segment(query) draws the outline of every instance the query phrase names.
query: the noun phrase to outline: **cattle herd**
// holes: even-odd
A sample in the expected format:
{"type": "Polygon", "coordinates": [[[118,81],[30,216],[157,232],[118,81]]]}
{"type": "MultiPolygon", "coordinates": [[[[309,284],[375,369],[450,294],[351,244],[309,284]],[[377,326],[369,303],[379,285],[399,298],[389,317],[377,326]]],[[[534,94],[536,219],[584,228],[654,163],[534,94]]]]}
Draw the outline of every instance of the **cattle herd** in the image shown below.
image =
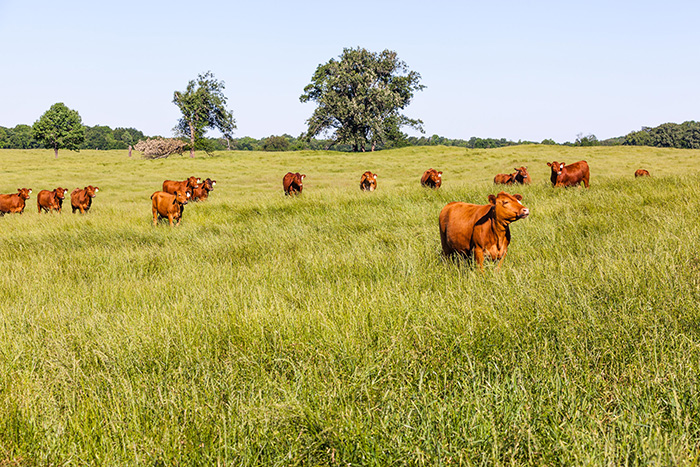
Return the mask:
{"type": "MultiPolygon", "coordinates": [[[[474,259],[481,270],[486,258],[498,262],[498,269],[504,260],[510,240],[509,224],[529,216],[529,210],[521,204],[522,196],[501,191],[498,195],[488,195],[489,204],[481,205],[459,202],[450,202],[440,211],[439,222],[442,249],[445,256],[461,256],[474,259]]],[[[208,178],[203,181],[193,176],[183,181],[165,180],[161,190],[151,194],[153,221],[154,226],[159,220],[167,218],[171,226],[180,224],[185,206],[189,201],[205,201],[216,184],[215,180],[208,178]]],[[[589,189],[590,170],[586,160],[567,165],[563,162],[547,162],[551,170],[550,181],[554,187],[570,187],[582,184],[589,189]]],[[[62,213],[62,205],[68,190],[60,186],[53,190],[41,190],[37,196],[37,213],[56,211],[62,213]]],[[[22,213],[32,192],[30,188],[20,188],[16,194],[0,194],[0,216],[9,213],[22,213]]],[[[71,206],[73,214],[78,210],[82,215],[90,210],[93,199],[99,190],[97,186],[89,185],[83,188],[76,188],[71,193],[71,206]]],[[[532,183],[526,166],[521,166],[510,174],[497,174],[494,178],[494,184],[511,185],[532,183]]],[[[305,174],[288,172],[283,178],[284,194],[290,196],[302,193],[305,174]]],[[[421,185],[434,189],[441,188],[443,172],[430,168],[421,176],[421,185]]],[[[371,192],[377,189],[377,174],[367,171],[361,175],[360,190],[371,192]]],[[[635,172],[634,177],[649,177],[650,173],[644,169],[639,169],[635,172]]]]}

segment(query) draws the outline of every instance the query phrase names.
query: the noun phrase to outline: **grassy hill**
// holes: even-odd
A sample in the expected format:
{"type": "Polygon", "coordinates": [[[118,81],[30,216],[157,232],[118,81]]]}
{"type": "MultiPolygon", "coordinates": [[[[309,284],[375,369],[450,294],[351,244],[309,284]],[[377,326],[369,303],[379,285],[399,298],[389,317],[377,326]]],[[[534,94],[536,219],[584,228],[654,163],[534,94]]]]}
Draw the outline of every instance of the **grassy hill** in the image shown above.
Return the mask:
{"type": "Polygon", "coordinates": [[[227,152],[205,157],[147,161],[120,151],[61,152],[57,161],[50,151],[0,150],[0,194],[28,186],[34,190],[24,214],[0,217],[0,465],[91,464],[210,465],[569,464],[692,464],[700,448],[700,340],[699,151],[633,147],[577,148],[533,145],[484,150],[438,147],[405,149],[362,154],[328,152],[274,153],[227,152]],[[527,164],[534,184],[505,190],[520,193],[532,215],[511,225],[513,239],[501,272],[488,265],[483,275],[467,263],[442,260],[436,217],[448,201],[482,202],[502,188],[492,186],[493,175],[527,164]],[[208,202],[187,205],[181,227],[151,226],[150,196],[165,179],[183,179],[190,175],[215,178],[218,183],[208,202]],[[89,215],[71,215],[68,200],[61,215],[36,214],[36,194],[42,189],[83,187],[89,183],[101,187],[89,215]],[[546,161],[574,162],[583,159],[591,166],[591,189],[552,189],[546,161]],[[289,170],[307,174],[303,195],[293,200],[282,196],[282,176],[289,170]],[[444,185],[438,192],[419,188],[420,175],[430,166],[444,171],[444,185]],[[379,173],[378,191],[361,194],[358,180],[365,169],[379,173]],[[633,179],[635,168],[650,169],[652,179],[633,179]]]}

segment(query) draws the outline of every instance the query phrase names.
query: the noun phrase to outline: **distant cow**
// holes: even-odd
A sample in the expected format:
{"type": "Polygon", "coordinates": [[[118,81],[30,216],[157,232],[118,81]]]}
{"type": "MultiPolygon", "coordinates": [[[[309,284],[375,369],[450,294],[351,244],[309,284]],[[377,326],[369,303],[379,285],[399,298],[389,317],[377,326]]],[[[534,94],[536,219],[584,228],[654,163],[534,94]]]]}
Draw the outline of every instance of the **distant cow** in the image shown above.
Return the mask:
{"type": "Polygon", "coordinates": [[[187,179],[183,181],[165,180],[162,185],[162,191],[168,193],[173,194],[178,191],[185,191],[190,193],[191,197],[194,189],[201,183],[201,179],[192,176],[187,179]]]}
{"type": "Polygon", "coordinates": [[[41,190],[37,196],[37,203],[38,213],[45,212],[49,212],[56,209],[60,214],[62,210],[62,206],[65,196],[68,192],[68,190],[64,188],[58,187],[52,191],[46,190],[41,190]]]}
{"type": "Polygon", "coordinates": [[[442,180],[442,171],[438,171],[434,169],[430,168],[431,169],[426,170],[423,175],[421,179],[421,185],[427,187],[436,189],[440,188],[442,180]]]}
{"type": "Polygon", "coordinates": [[[529,210],[520,203],[522,196],[518,194],[512,195],[502,191],[497,196],[488,195],[489,205],[480,205],[458,202],[449,203],[442,210],[439,217],[441,240],[444,256],[450,256],[457,255],[467,257],[473,257],[482,271],[485,257],[498,262],[499,269],[506,254],[510,241],[510,235],[509,224],[529,215],[529,210]]]}
{"type": "Polygon", "coordinates": [[[288,172],[283,178],[283,186],[285,195],[292,195],[297,194],[302,192],[303,188],[303,179],[307,176],[304,174],[288,172]]]}
{"type": "Polygon", "coordinates": [[[215,185],[216,185],[216,181],[208,178],[198,185],[193,189],[191,197],[191,201],[204,201],[208,199],[209,192],[213,190],[215,185]]]}
{"type": "Polygon", "coordinates": [[[78,209],[82,215],[91,209],[92,200],[100,189],[96,186],[88,185],[82,189],[76,188],[71,193],[71,202],[72,212],[75,213],[78,209]]]}
{"type": "Polygon", "coordinates": [[[642,169],[637,169],[635,172],[635,177],[650,177],[650,174],[648,170],[642,169]]]}
{"type": "Polygon", "coordinates": [[[363,191],[374,191],[377,187],[377,175],[370,171],[366,171],[366,172],[362,174],[360,182],[360,189],[363,191]]]}
{"type": "Polygon", "coordinates": [[[497,184],[512,185],[514,181],[514,175],[512,174],[497,174],[494,178],[493,184],[497,184]]]}
{"type": "Polygon", "coordinates": [[[531,184],[531,178],[525,166],[518,167],[520,168],[515,168],[515,173],[511,175],[513,175],[513,182],[521,184],[531,184]]]}
{"type": "Polygon", "coordinates": [[[585,187],[589,188],[589,180],[590,176],[589,167],[586,161],[581,161],[568,165],[554,161],[546,163],[551,169],[551,174],[550,179],[553,186],[562,186],[566,187],[571,186],[576,186],[583,182],[585,187]]]}
{"type": "Polygon", "coordinates": [[[189,192],[185,191],[179,191],[174,194],[167,193],[163,191],[159,191],[152,194],[151,198],[152,202],[153,224],[157,225],[159,218],[168,218],[170,226],[173,226],[173,219],[177,220],[176,227],[180,224],[185,205],[186,205],[190,196],[189,192]]]}
{"type": "Polygon", "coordinates": [[[0,215],[3,215],[7,213],[17,213],[22,214],[25,208],[26,202],[32,192],[32,188],[18,188],[18,193],[10,194],[0,194],[0,215]]]}

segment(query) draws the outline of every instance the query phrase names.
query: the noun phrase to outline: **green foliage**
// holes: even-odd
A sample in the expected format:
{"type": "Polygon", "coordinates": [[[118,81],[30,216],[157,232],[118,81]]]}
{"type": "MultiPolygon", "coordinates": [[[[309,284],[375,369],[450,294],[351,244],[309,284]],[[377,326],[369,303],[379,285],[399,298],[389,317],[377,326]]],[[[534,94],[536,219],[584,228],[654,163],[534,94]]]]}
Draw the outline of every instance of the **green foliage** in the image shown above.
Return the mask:
{"type": "Polygon", "coordinates": [[[301,102],[316,102],[318,106],[308,121],[307,139],[326,133],[331,135],[331,146],[344,143],[351,145],[353,151],[363,151],[370,146],[374,150],[377,145],[389,142],[399,134],[401,127],[407,126],[422,130],[422,121],[409,118],[400,113],[410,102],[415,92],[425,88],[420,83],[420,73],[409,71],[406,64],[398,59],[396,52],[385,50],[380,53],[374,53],[359,47],[355,49],[345,48],[339,60],[332,59],[324,65],[319,65],[300,98],[301,102]]]}
{"type": "Polygon", "coordinates": [[[35,139],[41,143],[44,147],[53,149],[55,157],[58,158],[58,149],[65,149],[78,151],[85,138],[85,130],[82,124],[81,118],[77,111],[69,109],[62,103],[56,103],[35,122],[32,128],[32,134],[35,139]]]}
{"type": "Polygon", "coordinates": [[[585,147],[590,146],[599,146],[599,141],[595,135],[591,134],[585,136],[581,133],[579,133],[573,145],[576,146],[581,146],[585,147]]]}
{"type": "Polygon", "coordinates": [[[274,136],[274,135],[264,139],[262,147],[263,151],[285,151],[289,149],[290,143],[288,139],[283,136],[274,136]]]}
{"type": "Polygon", "coordinates": [[[41,147],[40,143],[34,139],[31,126],[20,124],[12,128],[8,128],[0,127],[0,148],[5,149],[32,149],[41,147]]]}
{"type": "Polygon", "coordinates": [[[176,133],[190,139],[190,154],[193,158],[195,147],[207,149],[207,145],[203,138],[207,129],[218,129],[225,137],[230,139],[236,126],[231,112],[226,109],[227,99],[223,93],[225,87],[224,82],[216,80],[213,74],[209,71],[198,76],[197,80],[190,80],[184,92],[174,91],[173,103],[177,105],[183,115],[175,129],[176,133]]]}
{"type": "Polygon", "coordinates": [[[672,123],[665,123],[656,127],[642,127],[642,130],[629,133],[625,138],[624,145],[645,146],[668,147],[687,149],[700,149],[700,122],[689,121],[680,124],[672,123]]]}

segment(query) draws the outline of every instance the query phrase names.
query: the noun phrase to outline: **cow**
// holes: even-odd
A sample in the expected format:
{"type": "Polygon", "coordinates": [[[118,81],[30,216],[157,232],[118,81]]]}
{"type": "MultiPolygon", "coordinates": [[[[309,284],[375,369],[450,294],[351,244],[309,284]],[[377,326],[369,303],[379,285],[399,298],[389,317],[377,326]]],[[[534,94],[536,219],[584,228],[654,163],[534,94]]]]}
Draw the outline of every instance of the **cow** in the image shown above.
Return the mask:
{"type": "Polygon", "coordinates": [[[580,185],[581,181],[587,189],[589,186],[589,180],[590,176],[589,167],[586,161],[581,161],[568,165],[554,161],[546,163],[551,169],[551,175],[550,179],[553,186],[558,187],[562,186],[567,187],[580,185]]]}
{"type": "Polygon", "coordinates": [[[498,262],[497,269],[501,267],[511,239],[509,224],[529,216],[529,210],[520,203],[522,196],[518,194],[512,195],[502,191],[497,195],[488,195],[489,204],[479,205],[461,202],[452,202],[446,205],[442,210],[439,217],[439,223],[443,253],[447,258],[456,255],[475,259],[482,272],[485,257],[498,262]]]}
{"type": "Polygon", "coordinates": [[[434,169],[430,168],[431,169],[426,170],[423,175],[421,179],[421,186],[428,187],[436,189],[440,188],[442,180],[442,171],[438,171],[434,169]]]}
{"type": "Polygon", "coordinates": [[[635,178],[640,177],[650,177],[650,174],[648,170],[642,169],[637,169],[634,174],[635,178]]]}
{"type": "Polygon", "coordinates": [[[497,184],[512,185],[514,182],[514,174],[497,174],[494,178],[493,184],[497,184]]]}
{"type": "Polygon", "coordinates": [[[194,189],[201,183],[201,179],[193,176],[192,176],[187,179],[183,181],[165,180],[162,185],[162,191],[168,193],[173,194],[178,191],[186,191],[190,193],[191,197],[194,189]]]}
{"type": "Polygon", "coordinates": [[[18,193],[10,194],[0,194],[0,216],[1,216],[7,213],[17,213],[22,214],[25,208],[26,202],[32,192],[32,188],[18,188],[18,193]]]}
{"type": "Polygon", "coordinates": [[[521,167],[513,169],[516,171],[513,175],[513,183],[526,184],[531,184],[531,178],[525,166],[521,166],[521,167]]]}
{"type": "Polygon", "coordinates": [[[184,210],[184,205],[186,205],[191,195],[188,191],[183,190],[172,194],[162,191],[155,192],[151,195],[153,219],[153,225],[155,226],[160,218],[167,218],[171,227],[173,226],[173,219],[177,220],[176,227],[180,224],[184,210]]]}
{"type": "Polygon", "coordinates": [[[192,191],[191,200],[194,201],[204,201],[208,199],[209,192],[213,190],[214,186],[216,185],[216,181],[208,178],[201,183],[201,184],[196,186],[192,191]]]}
{"type": "Polygon", "coordinates": [[[71,193],[71,204],[73,215],[78,209],[82,215],[91,209],[92,200],[100,189],[96,186],[88,185],[82,189],[78,188],[74,189],[71,193]]]}
{"type": "Polygon", "coordinates": [[[360,189],[363,191],[368,191],[373,192],[377,187],[377,174],[375,174],[370,171],[366,171],[366,172],[362,174],[360,182],[360,189]]]}
{"type": "Polygon", "coordinates": [[[297,194],[302,192],[303,188],[303,179],[307,176],[304,174],[288,172],[283,178],[283,188],[286,195],[292,195],[297,194]]]}
{"type": "Polygon", "coordinates": [[[62,211],[62,206],[65,196],[68,192],[68,190],[64,188],[58,187],[52,191],[46,190],[41,190],[37,195],[37,205],[38,213],[44,212],[48,212],[55,210],[61,213],[62,211]]]}

